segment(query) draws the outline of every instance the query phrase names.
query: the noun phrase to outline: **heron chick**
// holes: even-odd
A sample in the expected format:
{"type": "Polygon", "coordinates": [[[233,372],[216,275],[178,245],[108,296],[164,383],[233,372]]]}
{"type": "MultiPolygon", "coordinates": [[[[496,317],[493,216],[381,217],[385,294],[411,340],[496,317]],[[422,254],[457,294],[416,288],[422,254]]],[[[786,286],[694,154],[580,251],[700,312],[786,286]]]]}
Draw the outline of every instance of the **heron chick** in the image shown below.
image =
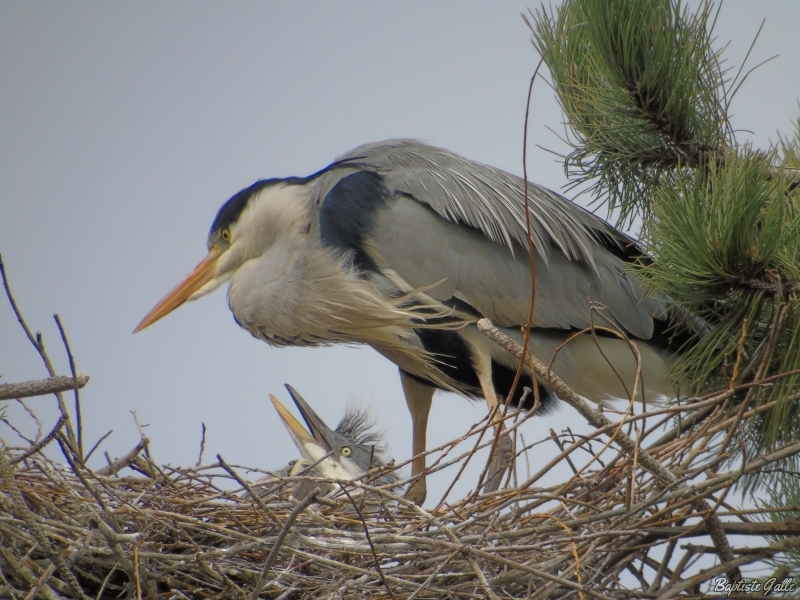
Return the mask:
{"type": "MultiPolygon", "coordinates": [[[[238,325],[273,346],[316,346],[340,343],[369,345],[399,366],[402,386],[413,421],[413,477],[424,473],[427,421],[435,389],[454,391],[468,398],[484,398],[491,410],[509,395],[512,404],[521,403],[523,387],[535,387],[528,368],[514,387],[519,360],[479,332],[476,323],[484,317],[521,345],[535,282],[535,302],[529,337],[529,349],[577,393],[596,402],[626,397],[639,377],[649,398],[675,395],[676,389],[665,373],[679,344],[674,340],[670,313],[665,299],[649,294],[629,265],[647,257],[632,239],[599,218],[556,193],[501,170],[415,140],[390,140],[357,147],[311,176],[261,180],[235,194],[220,208],[207,239],[208,256],[146,315],[135,331],[145,328],[189,300],[200,298],[229,281],[228,303],[238,325]],[[631,351],[629,340],[638,343],[638,357],[631,351]],[[527,220],[530,224],[532,254],[528,247],[527,220]],[[606,331],[594,329],[594,324],[607,325],[606,331]],[[604,323],[596,307],[603,306],[604,323]]],[[[536,381],[544,410],[558,402],[546,381],[536,381]]],[[[424,477],[412,490],[417,503],[425,498],[424,477]]]]}
{"type": "MultiPolygon", "coordinates": [[[[301,454],[301,458],[291,462],[275,475],[279,477],[321,477],[344,481],[356,479],[368,471],[384,465],[385,447],[382,443],[382,435],[374,429],[366,410],[348,409],[334,431],[330,429],[294,388],[285,384],[306,425],[305,428],[274,395],[270,394],[270,398],[283,423],[301,454]]],[[[333,484],[306,481],[289,487],[292,494],[298,497],[316,489],[323,493],[327,493],[335,488],[333,484]]],[[[369,483],[377,486],[395,483],[400,480],[393,471],[382,475],[369,483]]],[[[266,488],[266,482],[261,480],[255,484],[261,489],[266,488]]],[[[275,478],[269,478],[271,484],[275,478]]]]}

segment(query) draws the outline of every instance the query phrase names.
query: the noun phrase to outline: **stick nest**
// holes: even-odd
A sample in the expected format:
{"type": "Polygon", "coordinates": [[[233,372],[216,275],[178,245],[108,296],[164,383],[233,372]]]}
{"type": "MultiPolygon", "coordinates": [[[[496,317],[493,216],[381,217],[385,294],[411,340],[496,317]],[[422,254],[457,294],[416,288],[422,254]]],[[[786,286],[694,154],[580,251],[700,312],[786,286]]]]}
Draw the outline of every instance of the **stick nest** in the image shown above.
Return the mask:
{"type": "MultiPolygon", "coordinates": [[[[529,367],[595,429],[584,435],[550,433],[560,453],[523,480],[513,467],[497,492],[477,493],[424,510],[403,497],[402,489],[373,485],[393,464],[365,473],[359,481],[337,482],[307,476],[248,483],[240,473],[245,469],[223,462],[186,468],[156,465],[145,437],[128,454],[97,470],[89,469],[83,447],[79,390],[89,378],[77,372],[60,319],[56,316],[73,375],[57,377],[39,334],[31,334],[1,273],[14,312],[51,376],[45,381],[0,385],[0,400],[17,399],[39,425],[37,435],[21,447],[3,441],[0,454],[0,598],[165,598],[407,598],[724,598],[732,595],[706,591],[712,578],[740,579],[743,567],[776,568],[774,561],[800,547],[798,506],[744,508],[733,487],[761,472],[785,468],[800,451],[796,440],[751,459],[744,450],[747,427],[771,406],[751,403],[752,391],[776,380],[773,375],[669,406],[649,406],[646,412],[635,412],[636,386],[626,409],[610,418],[585,403],[532,356],[529,367]],[[54,393],[61,416],[47,434],[22,397],[54,393]],[[74,389],[75,409],[69,412],[62,393],[74,389]],[[546,488],[541,481],[556,470],[560,483],[546,488]],[[57,446],[62,451],[58,461],[44,451],[57,446]]],[[[429,473],[471,460],[478,449],[495,444],[489,418],[456,441],[431,451],[429,473]],[[474,439],[470,450],[456,457],[456,443],[474,439]]],[[[528,450],[517,436],[519,427],[539,409],[536,401],[532,410],[504,415],[511,465],[528,450]]],[[[489,337],[514,354],[522,351],[485,320],[477,325],[489,337]]],[[[24,436],[0,406],[0,419],[21,440],[24,436]]],[[[475,488],[480,490],[487,474],[485,469],[475,488]]],[[[774,575],[788,574],[784,565],[774,575]]]]}
{"type": "MultiPolygon", "coordinates": [[[[714,474],[708,459],[721,442],[712,443],[714,430],[727,431],[731,417],[720,417],[660,445],[651,454],[692,486],[667,485],[620,451],[601,467],[596,447],[589,467],[559,486],[538,488],[535,481],[589,441],[576,440],[543,470],[518,485],[425,510],[389,490],[358,482],[337,484],[323,497],[331,483],[317,478],[276,479],[261,486],[258,500],[243,493],[237,470],[223,462],[195,468],[156,467],[147,457],[146,439],[124,461],[139,474],[121,477],[111,473],[116,467],[93,472],[73,459],[67,467],[37,452],[26,457],[23,449],[5,449],[0,524],[0,562],[4,579],[0,597],[41,597],[249,598],[258,587],[262,598],[318,598],[559,597],[602,598],[657,597],[668,591],[679,597],[696,597],[699,584],[742,565],[769,557],[800,543],[800,522],[772,522],[748,512],[725,509],[724,497],[740,476],[800,449],[791,446],[732,471],[714,474]],[[710,520],[697,515],[697,502],[706,499],[724,533],[750,535],[733,551],[734,559],[707,561],[704,571],[690,568],[699,557],[720,552],[712,545],[693,545],[689,539],[708,537],[710,520]],[[296,497],[298,479],[304,483],[302,499],[296,497]],[[763,535],[777,536],[771,545],[763,541],[763,535]]],[[[67,440],[57,438],[70,456],[67,440]]]]}

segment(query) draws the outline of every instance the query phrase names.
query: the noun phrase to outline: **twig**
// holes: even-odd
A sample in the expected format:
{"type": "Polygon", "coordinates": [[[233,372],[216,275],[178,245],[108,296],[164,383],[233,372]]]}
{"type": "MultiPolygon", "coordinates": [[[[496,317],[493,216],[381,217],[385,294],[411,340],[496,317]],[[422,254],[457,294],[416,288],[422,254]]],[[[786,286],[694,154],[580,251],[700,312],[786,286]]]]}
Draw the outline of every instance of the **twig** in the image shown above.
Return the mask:
{"type": "MultiPolygon", "coordinates": [[[[50,377],[56,377],[55,371],[44,346],[41,333],[37,333],[35,338],[21,313],[12,294],[2,259],[2,255],[0,255],[0,274],[7,297],[14,313],[29,340],[39,354],[50,377]]],[[[60,411],[65,418],[65,426],[67,433],[67,438],[74,451],[77,447],[77,441],[66,406],[60,392],[55,392],[60,411]]]]}
{"type": "MultiPolygon", "coordinates": [[[[491,416],[490,414],[489,417],[484,427],[480,429],[478,436],[470,452],[462,463],[456,475],[453,479],[437,504],[436,509],[437,510],[443,505],[450,493],[465,470],[470,460],[476,453],[485,434],[489,427],[492,427],[491,416]]],[[[476,491],[480,488],[476,487],[476,491]]]]}
{"type": "Polygon", "coordinates": [[[38,595],[39,591],[52,575],[55,571],[56,567],[54,563],[51,563],[44,571],[38,579],[25,597],[25,600],[32,600],[38,595]]]}
{"type": "Polygon", "coordinates": [[[201,422],[202,429],[201,434],[201,440],[199,452],[198,459],[195,466],[199,467],[202,463],[202,459],[205,448],[206,436],[206,427],[204,422],[201,422]]]}
{"type": "Polygon", "coordinates": [[[124,456],[113,461],[110,464],[95,471],[96,474],[102,476],[110,476],[114,475],[121,470],[131,465],[137,458],[139,454],[143,449],[146,443],[146,438],[142,438],[134,448],[124,456]]]}
{"type": "Polygon", "coordinates": [[[144,434],[144,430],[138,419],[138,415],[136,410],[129,411],[133,417],[143,445],[143,453],[149,472],[149,476],[156,477],[156,473],[158,472],[158,468],[150,455],[149,444],[149,438],[144,434]]]}
{"type": "Polygon", "coordinates": [[[78,373],[75,380],[72,376],[59,376],[43,379],[17,383],[0,384],[0,400],[18,399],[46,395],[53,393],[68,391],[74,388],[76,379],[79,389],[83,387],[88,383],[90,376],[83,373],[78,373]]]}
{"type": "Polygon", "coordinates": [[[67,354],[68,360],[73,381],[74,399],[77,435],[77,446],[79,461],[84,462],[83,443],[82,418],[79,388],[78,376],[73,355],[68,340],[65,330],[61,322],[59,315],[55,313],[54,318],[67,354]]]}
{"type": "MultiPolygon", "coordinates": [[[[555,443],[559,449],[561,453],[564,453],[564,447],[559,438],[556,432],[551,428],[549,431],[552,439],[555,443]]],[[[578,473],[577,469],[571,460],[567,453],[564,457],[574,474],[578,473]]]]}
{"type": "Polygon", "coordinates": [[[110,436],[113,432],[113,430],[109,430],[109,431],[99,438],[97,442],[94,444],[90,450],[86,455],[84,459],[84,462],[88,461],[92,455],[102,442],[110,436]]]}
{"type": "MultiPolygon", "coordinates": [[[[714,566],[686,580],[677,583],[663,593],[659,595],[659,599],[667,600],[677,595],[683,590],[688,589],[705,581],[716,575],[727,572],[728,573],[734,570],[738,571],[740,566],[753,562],[759,557],[767,557],[789,549],[795,549],[800,546],[800,536],[795,536],[784,539],[774,543],[767,547],[760,549],[759,553],[747,554],[714,566]]],[[[691,548],[689,551],[695,552],[691,548]]]]}
{"type": "Polygon", "coordinates": [[[137,600],[142,600],[142,590],[139,572],[139,565],[138,546],[134,546],[134,551],[133,553],[134,557],[132,569],[134,578],[135,585],[136,595],[137,600]]]}
{"type": "Polygon", "coordinates": [[[43,429],[41,421],[34,411],[21,399],[17,398],[15,400],[31,418],[36,424],[37,430],[34,440],[35,442],[41,438],[43,429]]]}
{"type": "Polygon", "coordinates": [[[114,565],[114,566],[108,573],[104,579],[98,592],[95,600],[101,600],[104,591],[108,583],[112,576],[116,571],[118,565],[114,565]]]}
{"type": "MultiPolygon", "coordinates": [[[[35,574],[20,561],[16,561],[9,551],[0,546],[0,555],[5,561],[9,571],[21,579],[28,585],[35,586],[37,582],[35,574]]],[[[46,600],[63,600],[63,596],[57,593],[46,583],[42,583],[39,591],[46,600]]],[[[8,590],[12,591],[13,596],[18,597],[10,586],[8,590]]],[[[0,576],[4,580],[6,579],[2,574],[2,569],[0,569],[0,576]]]]}
{"type": "Polygon", "coordinates": [[[381,579],[390,597],[394,600],[395,597],[385,577],[370,536],[369,529],[364,519],[361,511],[346,488],[341,482],[337,482],[340,488],[347,497],[358,515],[365,533],[366,539],[372,553],[376,568],[381,579]]]}
{"type": "Polygon", "coordinates": [[[270,569],[277,558],[280,549],[286,536],[301,512],[303,511],[315,501],[317,497],[316,492],[312,492],[296,506],[289,516],[280,532],[276,541],[264,565],[261,573],[253,589],[251,596],[251,600],[257,600],[260,594],[270,569]]]}
{"type": "Polygon", "coordinates": [[[259,506],[272,521],[279,526],[283,526],[283,524],[277,517],[273,511],[268,507],[266,505],[261,498],[248,483],[239,476],[230,466],[225,463],[220,454],[217,454],[216,457],[221,467],[235,479],[248,493],[251,499],[259,505],[259,506]]]}
{"type": "Polygon", "coordinates": [[[62,414],[52,430],[42,439],[21,455],[13,459],[10,464],[14,465],[23,461],[29,457],[37,453],[53,441],[61,429],[65,421],[64,417],[62,414]]]}

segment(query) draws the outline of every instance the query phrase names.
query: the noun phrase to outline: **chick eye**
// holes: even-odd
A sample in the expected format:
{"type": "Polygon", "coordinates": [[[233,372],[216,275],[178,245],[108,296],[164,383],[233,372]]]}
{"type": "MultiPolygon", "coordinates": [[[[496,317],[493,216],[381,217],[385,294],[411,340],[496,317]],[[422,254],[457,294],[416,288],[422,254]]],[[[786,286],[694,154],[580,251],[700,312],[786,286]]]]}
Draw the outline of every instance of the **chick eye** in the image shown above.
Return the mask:
{"type": "Polygon", "coordinates": [[[352,454],[352,449],[348,446],[343,446],[340,451],[340,454],[344,457],[350,457],[352,454]]]}
{"type": "Polygon", "coordinates": [[[222,239],[228,244],[231,240],[231,233],[229,229],[224,229],[222,232],[222,239]]]}

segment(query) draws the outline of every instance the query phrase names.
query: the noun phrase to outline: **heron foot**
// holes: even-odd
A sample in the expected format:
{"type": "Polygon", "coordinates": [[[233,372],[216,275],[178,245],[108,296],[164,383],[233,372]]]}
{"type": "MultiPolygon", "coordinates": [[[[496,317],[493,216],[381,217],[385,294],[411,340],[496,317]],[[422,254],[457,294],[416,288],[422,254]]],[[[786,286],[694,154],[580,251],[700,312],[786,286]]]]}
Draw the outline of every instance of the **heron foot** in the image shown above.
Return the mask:
{"type": "Polygon", "coordinates": [[[483,489],[484,493],[495,491],[500,487],[504,476],[511,465],[514,457],[513,446],[512,441],[504,429],[500,434],[493,454],[488,467],[486,482],[483,489]]]}
{"type": "Polygon", "coordinates": [[[427,496],[426,481],[425,477],[421,477],[404,493],[404,498],[413,502],[418,506],[422,506],[427,496]]]}

